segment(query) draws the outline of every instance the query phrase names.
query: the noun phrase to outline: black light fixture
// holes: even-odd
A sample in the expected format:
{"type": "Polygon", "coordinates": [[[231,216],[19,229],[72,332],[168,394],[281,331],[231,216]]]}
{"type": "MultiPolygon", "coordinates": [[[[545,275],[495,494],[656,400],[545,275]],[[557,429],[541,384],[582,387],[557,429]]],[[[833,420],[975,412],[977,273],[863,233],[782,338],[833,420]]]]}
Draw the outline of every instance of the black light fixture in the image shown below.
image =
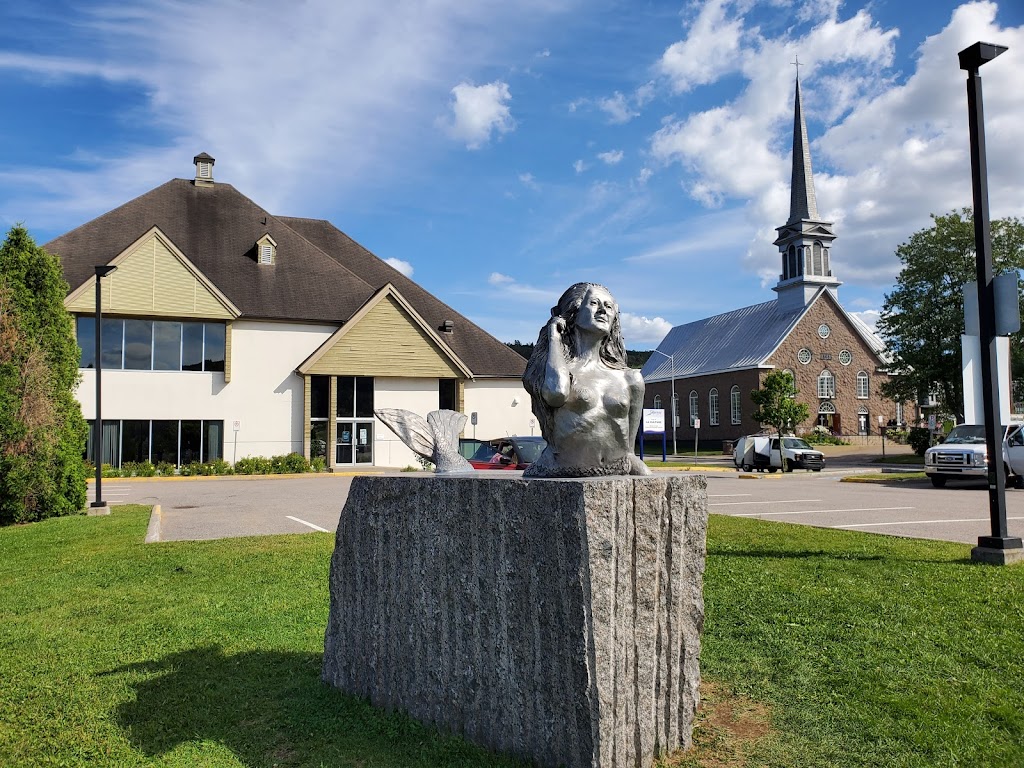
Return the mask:
{"type": "Polygon", "coordinates": [[[101,403],[102,343],[102,313],[101,282],[102,278],[116,271],[117,267],[112,265],[95,266],[95,359],[96,381],[96,408],[93,438],[93,457],[95,461],[95,500],[90,504],[90,508],[97,509],[107,508],[107,504],[102,498],[102,426],[101,403]]]}
{"type": "Polygon", "coordinates": [[[999,407],[999,375],[996,348],[996,321],[987,182],[987,170],[981,78],[978,71],[981,65],[1001,55],[1008,47],[989,43],[978,42],[959,52],[960,68],[968,72],[967,85],[971,156],[980,337],[982,391],[988,464],[988,480],[991,535],[978,537],[978,546],[972,549],[972,560],[1002,564],[1024,559],[1024,545],[1020,537],[1010,537],[1008,533],[1002,453],[1002,429],[999,407]]]}

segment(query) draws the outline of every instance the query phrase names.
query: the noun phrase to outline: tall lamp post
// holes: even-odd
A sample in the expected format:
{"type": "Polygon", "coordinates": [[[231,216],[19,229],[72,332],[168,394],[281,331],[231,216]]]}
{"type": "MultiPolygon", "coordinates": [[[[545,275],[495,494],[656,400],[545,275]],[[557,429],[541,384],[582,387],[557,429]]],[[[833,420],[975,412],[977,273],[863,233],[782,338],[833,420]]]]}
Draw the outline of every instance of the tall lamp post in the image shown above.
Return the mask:
{"type": "Polygon", "coordinates": [[[670,410],[672,422],[673,448],[673,456],[677,455],[676,431],[677,427],[677,414],[678,406],[676,398],[675,383],[674,356],[663,353],[655,349],[653,352],[669,359],[671,366],[671,410],[670,410]]]}
{"type": "Polygon", "coordinates": [[[95,460],[95,497],[90,507],[98,512],[107,508],[107,504],[102,497],[102,460],[103,456],[102,441],[101,388],[102,360],[102,322],[101,279],[117,270],[116,266],[104,265],[95,267],[95,339],[96,403],[93,439],[93,456],[95,460]]]}
{"type": "Polygon", "coordinates": [[[1003,564],[1024,559],[1021,538],[1008,536],[1005,496],[1005,480],[1002,468],[1002,432],[999,408],[999,376],[996,349],[996,319],[988,203],[987,172],[981,78],[978,71],[981,65],[997,57],[1007,50],[1005,46],[978,42],[959,52],[959,67],[968,72],[967,86],[974,212],[977,281],[978,285],[983,406],[986,428],[991,536],[979,536],[978,546],[972,549],[972,560],[1003,564]]]}

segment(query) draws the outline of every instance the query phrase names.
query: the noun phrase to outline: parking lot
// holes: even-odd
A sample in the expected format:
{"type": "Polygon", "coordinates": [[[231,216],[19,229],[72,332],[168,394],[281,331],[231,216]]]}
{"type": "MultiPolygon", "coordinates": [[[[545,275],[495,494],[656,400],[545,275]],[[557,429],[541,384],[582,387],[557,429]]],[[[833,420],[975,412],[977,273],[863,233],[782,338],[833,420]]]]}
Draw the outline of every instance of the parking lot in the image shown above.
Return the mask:
{"type": "MultiPolygon", "coordinates": [[[[709,509],[711,513],[907,537],[936,539],[975,544],[978,536],[990,534],[987,491],[983,485],[959,485],[936,490],[925,481],[896,482],[883,485],[839,482],[847,471],[835,470],[826,472],[744,476],[728,471],[707,473],[709,509]]],[[[325,474],[296,477],[274,477],[105,480],[102,496],[113,505],[126,503],[160,505],[159,540],[195,540],[242,536],[336,530],[352,477],[325,474]]],[[[1011,535],[1024,536],[1024,490],[1007,491],[1008,528],[1011,535]]],[[[492,473],[506,478],[520,473],[492,473]]]]}

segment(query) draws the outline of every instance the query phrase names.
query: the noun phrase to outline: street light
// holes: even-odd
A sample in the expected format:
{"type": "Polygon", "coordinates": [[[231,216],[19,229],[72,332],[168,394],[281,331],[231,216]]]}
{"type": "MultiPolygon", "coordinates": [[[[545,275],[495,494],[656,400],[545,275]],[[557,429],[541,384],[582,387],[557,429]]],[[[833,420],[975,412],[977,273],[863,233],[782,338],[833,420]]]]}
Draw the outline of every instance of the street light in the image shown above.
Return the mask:
{"type": "Polygon", "coordinates": [[[967,85],[970,139],[980,331],[982,390],[988,465],[989,506],[992,535],[978,537],[978,546],[972,549],[972,560],[1003,564],[1024,558],[1021,538],[1008,536],[1005,496],[1005,481],[1002,464],[1002,431],[999,410],[999,376],[996,349],[996,327],[987,184],[987,171],[981,78],[978,71],[981,65],[997,57],[1007,50],[1005,46],[978,42],[959,52],[959,67],[968,72],[967,85]]]}
{"type": "Polygon", "coordinates": [[[102,318],[101,279],[115,271],[118,267],[110,265],[95,266],[95,359],[96,381],[96,409],[93,440],[93,454],[95,461],[95,497],[90,507],[98,511],[107,508],[107,504],[102,498],[102,430],[101,397],[102,349],[102,318]]]}
{"type": "Polygon", "coordinates": [[[677,404],[675,386],[674,355],[669,355],[656,349],[652,351],[669,359],[671,364],[671,413],[673,441],[673,456],[677,455],[676,435],[677,421],[677,404]]]}

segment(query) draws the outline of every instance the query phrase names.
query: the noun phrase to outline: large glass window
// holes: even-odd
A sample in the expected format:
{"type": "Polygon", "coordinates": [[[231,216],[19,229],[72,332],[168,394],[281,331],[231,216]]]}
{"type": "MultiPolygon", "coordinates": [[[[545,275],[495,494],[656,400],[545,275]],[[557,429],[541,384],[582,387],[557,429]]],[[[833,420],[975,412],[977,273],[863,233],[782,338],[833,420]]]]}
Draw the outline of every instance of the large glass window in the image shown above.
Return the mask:
{"type": "MultiPolygon", "coordinates": [[[[103,427],[103,462],[117,466],[129,461],[140,462],[148,460],[157,463],[164,461],[177,465],[198,461],[210,461],[223,457],[223,421],[178,420],[139,420],[109,421],[105,419],[103,427]]],[[[94,421],[88,421],[89,427],[85,458],[94,461],[93,438],[94,421]]]]}
{"type": "Polygon", "coordinates": [[[168,462],[174,464],[178,464],[178,443],[179,421],[155,420],[152,423],[152,456],[151,460],[154,464],[162,462],[168,462]]]}
{"type": "Polygon", "coordinates": [[[318,418],[327,418],[329,410],[329,394],[330,376],[323,376],[315,375],[310,377],[311,417],[318,418]]]}
{"type": "Polygon", "coordinates": [[[101,358],[103,367],[109,369],[121,369],[123,365],[123,342],[124,324],[123,320],[103,318],[101,326],[102,331],[101,338],[101,358]]]}
{"type": "Polygon", "coordinates": [[[182,322],[182,370],[191,371],[201,371],[203,362],[203,332],[204,324],[199,322],[182,322]]]}
{"type": "Polygon", "coordinates": [[[225,368],[225,325],[221,323],[204,323],[204,371],[210,371],[223,372],[225,368]]]}
{"type": "Polygon", "coordinates": [[[733,425],[737,425],[741,423],[741,398],[739,386],[734,385],[731,389],[730,394],[731,416],[731,422],[733,425]]]}
{"type": "Polygon", "coordinates": [[[152,348],[153,322],[146,320],[125,320],[124,325],[124,368],[131,370],[152,370],[152,348]]]}
{"type": "MultiPolygon", "coordinates": [[[[226,324],[217,322],[192,322],[112,318],[104,318],[102,328],[102,365],[108,369],[190,371],[224,371],[226,356],[226,324]]],[[[80,368],[95,368],[95,319],[84,315],[77,318],[77,339],[81,351],[80,368]]]]}
{"type": "Polygon", "coordinates": [[[342,376],[337,378],[337,402],[336,415],[339,417],[350,418],[355,415],[355,377],[346,376],[342,376]]]}
{"type": "Polygon", "coordinates": [[[693,389],[689,394],[689,422],[691,427],[695,425],[696,421],[699,417],[698,406],[698,393],[693,389]]]}
{"type": "Polygon", "coordinates": [[[719,425],[719,396],[717,388],[712,388],[709,392],[709,419],[710,425],[719,425]]]}
{"type": "Polygon", "coordinates": [[[458,384],[458,379],[439,379],[439,409],[458,411],[458,406],[457,398],[458,384]]]}
{"type": "Polygon", "coordinates": [[[122,425],[122,462],[141,462],[149,460],[150,452],[150,422],[146,420],[123,420],[122,425]]]}
{"type": "Polygon", "coordinates": [[[165,322],[161,321],[154,323],[153,348],[153,370],[176,371],[182,370],[181,360],[182,332],[182,322],[165,322]]]}
{"type": "Polygon", "coordinates": [[[201,461],[201,437],[202,433],[201,422],[197,420],[182,420],[180,424],[180,452],[179,459],[181,464],[201,461]]]}
{"type": "Polygon", "coordinates": [[[374,381],[372,377],[356,377],[355,386],[355,408],[357,417],[366,418],[372,418],[374,415],[374,381]]]}
{"type": "Polygon", "coordinates": [[[223,434],[224,430],[223,421],[218,420],[216,421],[204,421],[204,427],[205,431],[203,439],[203,461],[208,462],[223,458],[223,434]]]}
{"type": "Polygon", "coordinates": [[[95,368],[95,318],[91,316],[79,316],[77,319],[77,341],[81,351],[80,364],[80,368],[95,368]]]}

